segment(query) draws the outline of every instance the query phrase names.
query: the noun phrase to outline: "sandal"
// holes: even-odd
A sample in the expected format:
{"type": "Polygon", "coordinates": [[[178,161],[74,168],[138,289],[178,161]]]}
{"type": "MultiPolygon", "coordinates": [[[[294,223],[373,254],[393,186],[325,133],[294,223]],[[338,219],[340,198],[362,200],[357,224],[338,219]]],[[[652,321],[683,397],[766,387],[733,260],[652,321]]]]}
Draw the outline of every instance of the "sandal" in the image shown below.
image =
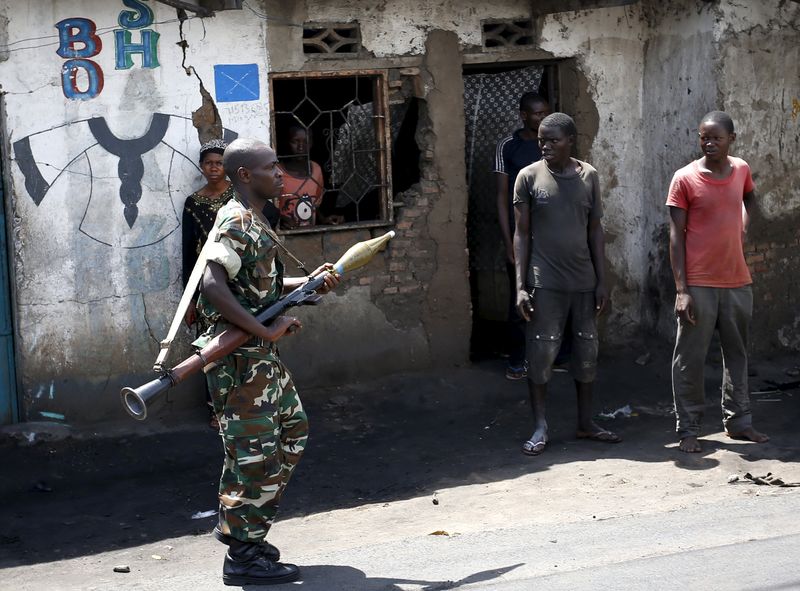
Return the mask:
{"type": "Polygon", "coordinates": [[[522,448],[522,453],[529,456],[536,456],[541,454],[545,449],[547,442],[547,436],[544,436],[541,440],[537,441],[533,441],[533,439],[530,439],[524,442],[522,448]]]}
{"type": "Polygon", "coordinates": [[[618,443],[622,441],[622,438],[616,433],[606,430],[601,430],[593,432],[583,431],[578,431],[576,435],[576,439],[585,439],[607,443],[618,443]]]}

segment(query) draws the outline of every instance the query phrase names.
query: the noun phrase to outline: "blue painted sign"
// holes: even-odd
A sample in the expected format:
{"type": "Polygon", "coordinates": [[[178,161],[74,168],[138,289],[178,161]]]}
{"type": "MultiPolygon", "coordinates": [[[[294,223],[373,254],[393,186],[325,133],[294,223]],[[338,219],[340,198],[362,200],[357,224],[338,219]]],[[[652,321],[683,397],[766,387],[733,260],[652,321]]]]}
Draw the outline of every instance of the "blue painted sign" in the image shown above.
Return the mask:
{"type": "Polygon", "coordinates": [[[257,64],[219,64],[214,66],[215,90],[217,102],[233,102],[258,100],[260,96],[259,74],[257,64]]]}

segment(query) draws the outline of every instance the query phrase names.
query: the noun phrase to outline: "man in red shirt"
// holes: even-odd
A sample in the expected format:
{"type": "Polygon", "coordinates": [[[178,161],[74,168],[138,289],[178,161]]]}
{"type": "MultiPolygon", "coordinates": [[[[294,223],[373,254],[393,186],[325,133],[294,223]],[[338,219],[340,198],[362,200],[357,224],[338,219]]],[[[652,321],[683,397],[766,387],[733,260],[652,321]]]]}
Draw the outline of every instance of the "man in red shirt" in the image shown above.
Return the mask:
{"type": "Polygon", "coordinates": [[[753,303],[751,286],[752,280],[744,258],[743,240],[749,221],[749,211],[754,201],[754,186],[749,166],[744,160],[727,155],[736,137],[732,119],[725,112],[713,111],[704,116],[699,127],[700,146],[704,156],[676,172],[671,183],[667,200],[670,213],[670,259],[677,292],[675,305],[678,327],[672,365],[672,377],[680,450],[691,454],[702,451],[698,439],[705,404],[703,368],[714,330],[718,329],[723,358],[722,405],[724,430],[729,437],[763,443],[770,439],[753,428],[749,401],[747,343],[753,303]]]}

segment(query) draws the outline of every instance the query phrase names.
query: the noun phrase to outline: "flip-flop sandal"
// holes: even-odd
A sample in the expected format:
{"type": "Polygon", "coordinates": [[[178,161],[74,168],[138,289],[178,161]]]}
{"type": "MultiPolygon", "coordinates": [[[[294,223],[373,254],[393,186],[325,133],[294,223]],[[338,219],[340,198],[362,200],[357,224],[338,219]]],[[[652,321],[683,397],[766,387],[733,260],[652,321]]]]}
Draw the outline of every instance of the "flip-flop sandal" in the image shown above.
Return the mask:
{"type": "Polygon", "coordinates": [[[593,432],[578,431],[576,435],[577,439],[585,439],[607,443],[618,443],[623,440],[620,436],[613,432],[605,430],[593,432]]]}
{"type": "Polygon", "coordinates": [[[535,442],[531,439],[524,442],[522,447],[522,451],[525,455],[534,456],[540,455],[545,449],[547,443],[547,439],[546,437],[541,440],[535,442]]]}

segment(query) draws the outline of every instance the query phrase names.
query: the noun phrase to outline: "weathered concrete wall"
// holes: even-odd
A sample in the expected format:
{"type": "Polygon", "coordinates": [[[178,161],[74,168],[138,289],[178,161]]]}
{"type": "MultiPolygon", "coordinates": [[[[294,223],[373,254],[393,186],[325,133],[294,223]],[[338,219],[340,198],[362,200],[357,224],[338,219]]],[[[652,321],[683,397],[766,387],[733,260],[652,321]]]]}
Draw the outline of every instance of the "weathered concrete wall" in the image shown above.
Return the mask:
{"type": "Polygon", "coordinates": [[[800,6],[795,2],[771,0],[755,3],[727,0],[720,2],[718,24],[715,33],[719,57],[716,67],[720,104],[732,115],[737,127],[736,154],[749,161],[766,220],[752,228],[746,249],[753,276],[755,305],[753,328],[753,347],[758,352],[765,353],[783,350],[800,351],[800,222],[800,176],[797,171],[800,154],[800,6]]]}
{"type": "MultiPolygon", "coordinates": [[[[180,214],[185,196],[202,184],[196,161],[200,139],[190,117],[202,104],[199,79],[218,104],[227,129],[267,138],[264,22],[237,11],[221,12],[215,19],[185,21],[181,30],[174,8],[147,1],[140,10],[128,8],[121,1],[25,2],[0,1],[0,16],[8,20],[7,35],[0,42],[10,49],[0,67],[5,111],[3,152],[8,156],[8,210],[12,228],[13,276],[16,283],[16,338],[23,416],[31,420],[42,418],[41,412],[55,413],[74,423],[122,415],[117,396],[121,385],[147,375],[180,295],[180,214]],[[243,100],[220,102],[233,85],[215,86],[214,65],[246,63],[250,78],[229,97],[243,100]],[[226,42],[224,50],[215,42],[227,39],[230,31],[236,31],[237,43],[226,42]],[[256,111],[247,110],[254,96],[261,97],[256,111]],[[144,44],[125,55],[125,43],[144,44]],[[76,68],[74,88],[69,73],[76,68]]],[[[216,123],[208,98],[202,124],[204,134],[216,123]]],[[[201,389],[197,391],[191,402],[202,399],[201,389]]],[[[235,78],[237,70],[222,68],[235,78]]]]}
{"type": "MultiPolygon", "coordinates": [[[[120,385],[145,377],[180,295],[179,215],[185,196],[201,183],[195,160],[200,140],[223,130],[269,139],[268,71],[387,68],[391,102],[418,99],[419,182],[397,197],[394,228],[399,233],[387,253],[353,276],[319,308],[299,311],[307,329],[281,348],[300,385],[356,379],[388,371],[467,361],[470,329],[461,69],[464,63],[562,59],[562,82],[575,96],[563,97],[580,126],[579,155],[599,169],[604,196],[608,267],[613,306],[606,319],[606,341],[625,342],[643,326],[670,336],[673,289],[668,267],[664,197],[672,172],[697,155],[694,129],[701,114],[717,106],[730,111],[740,128],[736,153],[751,162],[770,225],[767,237],[755,237],[748,249],[756,280],[757,309],[756,348],[800,347],[797,239],[800,198],[792,164],[798,161],[799,72],[797,3],[768,0],[757,5],[729,0],[709,4],[686,0],[668,4],[645,0],[632,6],[548,15],[538,25],[538,46],[522,50],[481,52],[481,19],[529,16],[529,1],[410,3],[370,3],[359,0],[249,3],[270,22],[248,10],[219,12],[213,19],[177,21],[174,10],[148,0],[154,17],[143,25],[147,10],[130,10],[120,0],[24,3],[0,0],[0,79],[3,85],[4,134],[16,299],[18,362],[26,418],[37,419],[42,411],[64,415],[70,422],[120,416],[117,395],[120,385]],[[302,22],[358,19],[366,52],[355,59],[313,60],[301,53],[302,22]],[[148,41],[128,58],[118,45],[148,41]],[[76,66],[75,89],[69,73],[76,66]]],[[[337,258],[350,243],[384,232],[385,228],[293,235],[286,242],[308,265],[337,258]]],[[[182,395],[172,399],[193,404],[203,396],[195,381],[182,395]]]]}
{"type": "Polygon", "coordinates": [[[645,164],[648,198],[645,238],[650,241],[648,274],[643,297],[644,325],[669,338],[674,334],[674,287],[668,257],[668,213],[663,204],[673,171],[701,155],[696,133],[701,116],[712,109],[723,109],[733,117],[738,133],[732,153],[750,162],[764,219],[753,225],[744,251],[754,279],[755,308],[752,329],[752,349],[759,354],[800,349],[800,310],[797,303],[800,292],[800,256],[797,251],[800,223],[800,179],[793,168],[800,157],[800,133],[797,119],[800,108],[800,9],[796,3],[775,1],[758,3],[724,2],[702,6],[690,1],[666,5],[650,2],[645,11],[652,31],[647,45],[645,79],[645,137],[648,143],[646,151],[654,157],[645,164]]]}
{"type": "Polygon", "coordinates": [[[715,14],[710,5],[701,6],[692,0],[666,4],[649,1],[642,9],[650,31],[645,49],[645,66],[643,82],[643,122],[641,134],[645,156],[641,197],[645,214],[641,231],[647,258],[643,261],[645,273],[641,305],[643,328],[672,339],[675,330],[674,303],[675,289],[669,262],[669,214],[665,204],[668,187],[674,172],[700,155],[696,126],[703,115],[717,107],[717,87],[715,81],[716,53],[713,32],[715,14]]]}
{"type": "Polygon", "coordinates": [[[647,248],[642,228],[647,209],[642,196],[645,157],[642,131],[644,56],[647,27],[639,5],[588,11],[558,13],[546,17],[541,26],[541,47],[557,57],[575,57],[578,69],[588,82],[587,97],[593,104],[596,113],[586,109],[576,115],[576,124],[597,131],[589,137],[580,137],[578,157],[591,163],[599,172],[605,212],[603,224],[606,235],[607,272],[613,305],[605,318],[605,340],[622,343],[638,330],[641,316],[640,306],[641,288],[644,278],[644,259],[647,248]]]}
{"type": "Polygon", "coordinates": [[[505,0],[489,3],[478,0],[447,0],[439,2],[365,2],[361,0],[306,0],[307,12],[315,20],[337,22],[347,22],[358,20],[361,26],[363,46],[376,57],[407,55],[419,55],[424,54],[429,33],[436,30],[453,32],[462,46],[480,46],[482,41],[480,22],[485,19],[530,17],[530,3],[526,0],[505,0]]]}

